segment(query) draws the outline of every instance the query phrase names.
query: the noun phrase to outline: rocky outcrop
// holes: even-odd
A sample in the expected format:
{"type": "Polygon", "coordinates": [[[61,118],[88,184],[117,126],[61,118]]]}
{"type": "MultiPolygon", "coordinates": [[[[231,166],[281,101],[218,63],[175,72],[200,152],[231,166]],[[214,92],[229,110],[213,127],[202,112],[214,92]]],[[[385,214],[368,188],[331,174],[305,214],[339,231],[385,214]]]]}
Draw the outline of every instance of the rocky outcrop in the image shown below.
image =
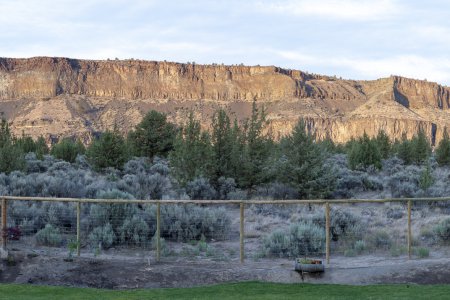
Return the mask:
{"type": "Polygon", "coordinates": [[[79,136],[87,142],[98,132],[116,125],[125,132],[135,125],[150,108],[168,113],[170,120],[182,124],[191,109],[207,129],[212,112],[219,107],[225,108],[240,120],[249,116],[252,101],[264,104],[267,109],[271,132],[277,137],[289,133],[300,116],[307,120],[308,128],[320,138],[330,137],[337,142],[343,142],[366,133],[373,136],[381,129],[385,130],[392,139],[399,139],[404,132],[411,137],[421,128],[427,133],[431,141],[439,141],[445,126],[450,127],[450,89],[434,83],[395,76],[372,81],[344,80],[326,76],[309,74],[296,70],[289,70],[271,66],[242,66],[204,65],[135,60],[113,60],[101,61],[60,58],[38,57],[27,59],[0,58],[0,114],[9,120],[14,131],[19,134],[23,132],[35,136],[44,135],[51,139],[69,135],[79,136]]]}

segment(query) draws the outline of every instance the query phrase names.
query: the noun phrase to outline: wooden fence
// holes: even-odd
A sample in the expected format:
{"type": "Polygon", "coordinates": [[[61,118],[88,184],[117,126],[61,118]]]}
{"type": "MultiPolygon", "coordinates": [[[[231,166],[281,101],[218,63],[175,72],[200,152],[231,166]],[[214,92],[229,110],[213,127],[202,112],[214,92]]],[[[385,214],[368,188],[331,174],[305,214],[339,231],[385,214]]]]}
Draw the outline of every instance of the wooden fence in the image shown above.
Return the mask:
{"type": "MultiPolygon", "coordinates": [[[[245,230],[244,225],[245,215],[244,211],[246,206],[254,204],[263,205],[291,205],[298,204],[325,205],[325,215],[326,249],[325,253],[326,259],[326,263],[330,265],[330,246],[331,242],[330,223],[330,207],[333,205],[343,204],[368,203],[387,203],[394,202],[407,204],[407,248],[409,260],[411,258],[412,252],[411,210],[413,202],[450,201],[450,197],[432,198],[400,198],[378,199],[347,199],[327,200],[323,199],[315,200],[132,200],[110,199],[92,199],[70,198],[30,197],[2,196],[1,198],[1,232],[4,233],[7,229],[7,206],[9,201],[38,201],[65,202],[76,203],[76,212],[77,216],[76,223],[76,227],[77,255],[80,256],[80,227],[81,205],[89,203],[118,204],[156,204],[157,208],[156,213],[156,250],[157,260],[160,261],[161,251],[161,205],[179,204],[226,205],[239,205],[240,209],[240,262],[244,263],[245,256],[244,249],[244,236],[245,230]]],[[[5,234],[2,234],[1,248],[6,249],[7,245],[7,238],[5,234]]]]}

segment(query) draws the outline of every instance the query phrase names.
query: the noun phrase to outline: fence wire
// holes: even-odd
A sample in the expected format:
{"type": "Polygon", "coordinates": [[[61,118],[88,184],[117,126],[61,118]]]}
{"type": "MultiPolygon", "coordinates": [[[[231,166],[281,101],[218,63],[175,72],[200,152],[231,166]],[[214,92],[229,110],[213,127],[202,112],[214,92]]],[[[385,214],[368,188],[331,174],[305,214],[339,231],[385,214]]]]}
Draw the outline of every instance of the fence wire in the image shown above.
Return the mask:
{"type": "MultiPolygon", "coordinates": [[[[290,203],[244,202],[243,232],[240,227],[240,207],[238,203],[178,203],[174,201],[160,202],[160,230],[159,257],[157,231],[158,205],[154,203],[135,203],[125,200],[115,203],[101,202],[91,203],[87,201],[83,203],[27,200],[9,199],[6,213],[7,225],[2,234],[7,240],[7,247],[52,255],[66,255],[73,259],[79,252],[86,257],[150,257],[168,261],[187,260],[238,261],[244,253],[246,260],[305,258],[327,259],[326,207],[325,203],[290,203]],[[240,240],[242,232],[244,245],[242,254],[240,240]]],[[[450,201],[429,201],[411,202],[411,228],[410,243],[408,236],[408,201],[373,203],[347,203],[330,201],[329,236],[329,246],[331,258],[346,257],[412,258],[417,259],[448,256],[450,248],[450,201]]]]}

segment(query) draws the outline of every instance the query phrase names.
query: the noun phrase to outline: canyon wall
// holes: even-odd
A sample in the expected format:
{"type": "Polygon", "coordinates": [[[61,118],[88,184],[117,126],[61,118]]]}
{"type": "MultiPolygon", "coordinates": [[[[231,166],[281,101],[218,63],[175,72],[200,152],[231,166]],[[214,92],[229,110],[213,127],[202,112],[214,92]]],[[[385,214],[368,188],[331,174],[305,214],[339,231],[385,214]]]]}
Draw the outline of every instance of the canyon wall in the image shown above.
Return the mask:
{"type": "Polygon", "coordinates": [[[25,59],[0,58],[0,115],[8,120],[16,134],[26,133],[36,137],[42,135],[52,142],[63,136],[77,136],[87,142],[97,133],[116,125],[124,132],[130,130],[148,110],[154,109],[167,113],[170,120],[182,124],[192,110],[206,129],[214,111],[221,106],[241,121],[250,115],[253,100],[267,107],[270,131],[277,137],[288,134],[300,117],[305,118],[309,129],[320,138],[330,137],[337,142],[343,142],[366,133],[375,136],[380,129],[385,130],[392,139],[400,139],[405,132],[411,138],[421,127],[434,143],[441,139],[445,127],[450,127],[450,89],[435,83],[404,78],[396,76],[370,81],[345,80],[334,77],[312,74],[270,66],[248,66],[204,65],[135,60],[109,60],[103,61],[42,57],[25,59]]]}

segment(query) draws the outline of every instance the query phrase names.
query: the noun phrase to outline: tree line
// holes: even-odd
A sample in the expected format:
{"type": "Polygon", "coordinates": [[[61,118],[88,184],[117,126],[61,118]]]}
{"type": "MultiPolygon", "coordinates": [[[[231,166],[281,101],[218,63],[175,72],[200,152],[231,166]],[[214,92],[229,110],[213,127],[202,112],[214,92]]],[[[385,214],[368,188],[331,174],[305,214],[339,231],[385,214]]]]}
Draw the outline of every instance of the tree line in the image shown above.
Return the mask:
{"type": "MultiPolygon", "coordinates": [[[[63,138],[49,149],[41,136],[35,142],[30,136],[13,137],[6,122],[2,122],[0,130],[0,172],[7,173],[25,168],[24,155],[29,152],[35,152],[39,159],[48,154],[60,159],[73,163],[79,155],[85,155],[93,169],[100,172],[108,168],[122,169],[125,163],[134,157],[146,157],[150,159],[157,157],[168,158],[172,175],[181,187],[185,187],[194,180],[201,178],[208,181],[216,190],[228,179],[232,179],[238,188],[245,190],[250,194],[256,187],[269,183],[278,182],[295,189],[299,198],[328,198],[334,189],[337,179],[332,165],[327,164],[327,158],[334,153],[343,153],[347,155],[348,166],[354,170],[381,169],[383,159],[396,156],[406,164],[427,164],[431,155],[431,147],[423,129],[409,141],[405,135],[401,141],[391,141],[385,132],[380,131],[377,136],[370,138],[367,134],[343,144],[335,144],[330,139],[316,140],[314,135],[306,129],[304,120],[300,119],[290,134],[276,141],[267,129],[268,124],[264,107],[258,107],[254,101],[250,117],[242,122],[230,118],[225,110],[219,109],[212,115],[210,130],[203,130],[200,123],[191,113],[185,125],[178,126],[168,121],[165,114],[154,111],[148,112],[139,124],[124,137],[117,128],[106,131],[86,147],[79,141],[69,138],[63,138]]],[[[443,138],[436,148],[435,155],[437,162],[441,165],[450,165],[450,142],[446,129],[443,138]]]]}

